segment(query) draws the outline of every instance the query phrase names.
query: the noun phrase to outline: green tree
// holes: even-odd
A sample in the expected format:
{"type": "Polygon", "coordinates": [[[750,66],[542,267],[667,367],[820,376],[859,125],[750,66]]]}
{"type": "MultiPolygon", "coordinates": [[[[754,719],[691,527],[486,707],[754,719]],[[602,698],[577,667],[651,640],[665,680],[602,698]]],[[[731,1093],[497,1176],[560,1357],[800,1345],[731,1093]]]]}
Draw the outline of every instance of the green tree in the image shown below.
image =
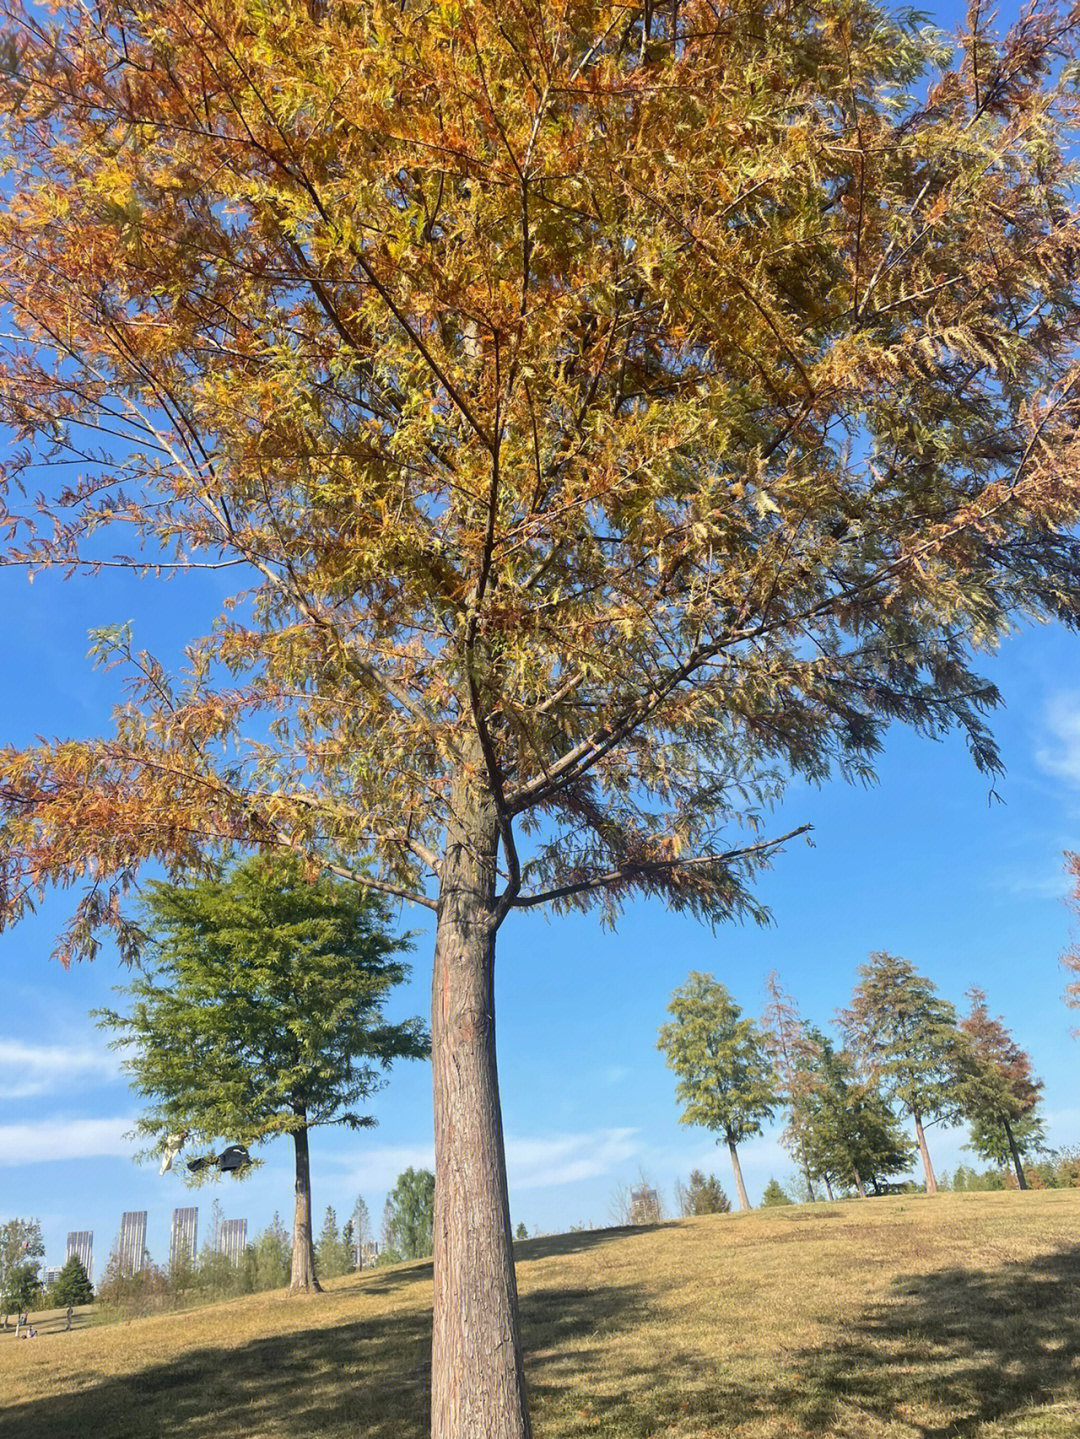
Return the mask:
{"type": "Polygon", "coordinates": [[[93,1301],[93,1288],[81,1259],[73,1254],[66,1262],[51,1289],[50,1298],[55,1307],[70,1307],[88,1304],[93,1301]]]}
{"type": "Polygon", "coordinates": [[[913,1120],[929,1195],[938,1192],[925,1135],[925,1126],[957,1115],[956,1077],[960,1044],[955,1007],[938,996],[934,985],[903,958],[884,952],[873,952],[860,971],[851,1006],[839,1015],[849,1049],[866,1077],[881,1088],[887,1099],[913,1120]]]}
{"type": "Polygon", "coordinates": [[[901,1131],[900,1122],[872,1080],[859,1080],[852,1057],[844,1050],[837,1051],[824,1034],[813,1028],[807,1031],[811,1046],[805,1061],[804,1105],[805,1123],[803,1134],[807,1159],[812,1171],[826,1183],[831,1196],[833,1183],[853,1188],[865,1198],[867,1183],[878,1191],[885,1180],[908,1169],[914,1150],[901,1131]]]}
{"type": "Polygon", "coordinates": [[[14,436],[1,529],[5,564],[236,577],[219,621],[194,634],[179,680],[119,634],[101,642],[132,675],[134,690],[105,734],[0,752],[4,909],[16,916],[49,883],[82,887],[65,952],[91,952],[103,925],[129,939],[122,891],[148,862],[179,878],[224,846],[285,847],[350,873],[352,855],[376,856],[360,880],[437,912],[433,1020],[437,1207],[431,1428],[523,1439],[529,1426],[519,1337],[495,1051],[495,937],[508,914],[533,907],[619,906],[642,892],[714,921],[757,906],[749,880],[774,845],[738,827],[756,818],[769,770],[864,778],[894,720],[934,734],[959,725],[984,769],[998,762],[983,714],[998,698],[972,661],[1023,616],[1075,618],[1080,601],[1080,467],[1076,459],[1073,19],[1041,0],[1002,35],[978,5],[955,48],[917,13],[837,0],[731,5],[574,0],[400,6],[227,0],[9,4],[0,71],[1,422],[14,436]]]}
{"type": "Polygon", "coordinates": [[[529,1237],[527,1228],[524,1222],[519,1222],[515,1230],[515,1239],[519,1240],[523,1240],[529,1237]]]}
{"type": "Polygon", "coordinates": [[[681,1214],[685,1217],[730,1212],[730,1202],[719,1180],[713,1174],[705,1175],[700,1169],[693,1169],[690,1173],[687,1186],[677,1181],[676,1188],[676,1198],[681,1214]]]}
{"type": "Polygon", "coordinates": [[[39,1220],[12,1218],[0,1225],[0,1315],[6,1328],[9,1314],[23,1310],[27,1305],[18,1302],[25,1294],[32,1278],[36,1279],[40,1260],[46,1253],[39,1220]]]}
{"type": "Polygon", "coordinates": [[[430,1170],[409,1167],[399,1175],[394,1188],[387,1197],[384,1214],[383,1229],[384,1250],[394,1254],[396,1258],[392,1262],[426,1257],[432,1253],[435,1194],[435,1176],[430,1170]]]}
{"type": "Polygon", "coordinates": [[[680,1077],[675,1094],[684,1107],[680,1122],[702,1126],[725,1140],[731,1158],[741,1210],[749,1208],[736,1145],[761,1132],[763,1121],[770,1117],[776,1104],[776,1079],[762,1032],[752,1019],[744,1017],[724,986],[708,974],[692,971],[683,985],[674,992],[667,1009],[674,1019],[660,1028],[658,1046],[665,1054],[668,1066],[680,1077]]]}
{"type": "Polygon", "coordinates": [[[339,1233],[334,1208],[328,1205],[317,1244],[315,1254],[316,1273],[324,1279],[336,1278],[351,1272],[353,1266],[350,1245],[339,1233]]]}
{"type": "Polygon", "coordinates": [[[168,1135],[182,1129],[207,1144],[225,1140],[257,1145],[289,1133],[295,1153],[295,1196],[291,1288],[318,1288],[313,1255],[308,1135],[311,1127],[338,1123],[356,1129],[376,1123],[359,1108],[383,1083],[394,1059],[426,1057],[429,1042],[419,1019],[389,1024],[382,1013],[389,991],[406,977],[407,967],[397,958],[407,943],[388,932],[389,911],[380,896],[325,874],[311,883],[296,856],[256,856],[238,863],[231,872],[182,886],[155,882],[147,887],[140,975],[120,992],[131,1001],[128,1012],[99,1011],[100,1023],[120,1033],[113,1046],[130,1050],[124,1065],[138,1093],[152,1103],[137,1126],[161,1151],[168,1135]]]}
{"type": "Polygon", "coordinates": [[[291,1244],[289,1235],[278,1214],[275,1210],[271,1222],[258,1238],[255,1247],[256,1281],[258,1290],[279,1289],[289,1285],[291,1274],[291,1244]]]}
{"type": "Polygon", "coordinates": [[[771,1177],[762,1194],[761,1208],[792,1205],[793,1201],[775,1178],[771,1177]]]}
{"type": "Polygon", "coordinates": [[[1016,1044],[1000,1017],[992,1018],[987,1009],[985,992],[974,986],[967,992],[972,1008],[959,1027],[965,1041],[961,1056],[958,1089],[960,1111],[969,1122],[971,1146],[980,1157],[1005,1165],[1012,1161],[1020,1189],[1028,1188],[1022,1157],[1027,1151],[1041,1149],[1044,1133],[1038,1106],[1043,1084],[1033,1076],[1030,1057],[1016,1044]]]}

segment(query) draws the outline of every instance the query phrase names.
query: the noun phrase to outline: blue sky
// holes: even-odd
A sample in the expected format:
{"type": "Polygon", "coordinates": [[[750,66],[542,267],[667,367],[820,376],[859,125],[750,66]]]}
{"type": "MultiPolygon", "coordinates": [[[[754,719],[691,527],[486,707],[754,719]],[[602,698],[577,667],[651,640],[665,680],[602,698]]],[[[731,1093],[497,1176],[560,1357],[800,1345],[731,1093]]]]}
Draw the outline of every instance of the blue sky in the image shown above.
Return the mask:
{"type": "MultiPolygon", "coordinates": [[[[654,1044],[670,993],[693,968],[715,972],[749,1013],[761,1012],[766,974],[775,968],[810,1020],[825,1025],[849,997],[857,966],[876,948],[907,955],[958,1006],[972,983],[984,988],[1044,1077],[1049,1140],[1055,1146],[1080,1143],[1079,1042],[1071,1037],[1058,958],[1070,932],[1062,851],[1080,848],[1080,637],[1046,626],[1016,636],[984,665],[1007,699],[995,722],[1008,768],[994,803],[958,737],[936,744],[894,729],[873,788],[793,788],[772,832],[811,822],[814,846],[796,840],[762,879],[759,892],[773,910],[773,926],[708,929],[648,902],[634,905],[614,933],[602,931],[594,917],[511,916],[499,937],[498,1040],[514,1221],[554,1232],[580,1222],[609,1222],[614,1192],[644,1171],[671,1201],[674,1180],[696,1166],[714,1169],[733,1193],[727,1158],[706,1133],[679,1125],[673,1080],[654,1044]]],[[[255,1230],[291,1207],[291,1145],[283,1139],[263,1150],[266,1164],[241,1185],[231,1180],[191,1193],[176,1174],[134,1164],[124,1135],[139,1107],[87,1010],[108,1002],[125,973],[110,953],[66,971],[49,955],[67,900],[62,894],[0,939],[0,1214],[40,1217],[51,1262],[59,1261],[68,1229],[93,1229],[97,1266],[103,1266],[125,1208],[147,1209],[151,1253],[164,1260],[172,1206],[197,1202],[204,1224],[213,1198],[255,1230]]],[[[135,620],[137,640],[169,659],[217,596],[205,581],[141,582],[122,576],[66,581],[0,572],[0,602],[6,619],[0,639],[0,733],[7,742],[102,731],[117,695],[115,676],[93,671],[85,658],[87,624],[135,620]]],[[[398,1070],[373,1106],[379,1128],[358,1134],[323,1129],[312,1140],[316,1215],[332,1203],[342,1216],[363,1193],[377,1228],[386,1192],[403,1166],[431,1163],[430,1069],[417,1063],[398,1070]]],[[[401,916],[417,932],[413,979],[393,999],[394,1014],[428,1013],[430,915],[401,916]]],[[[741,1153],[752,1200],[769,1179],[792,1171],[770,1132],[741,1153]]],[[[931,1149],[939,1171],[963,1159],[964,1134],[931,1131],[931,1149]]]]}

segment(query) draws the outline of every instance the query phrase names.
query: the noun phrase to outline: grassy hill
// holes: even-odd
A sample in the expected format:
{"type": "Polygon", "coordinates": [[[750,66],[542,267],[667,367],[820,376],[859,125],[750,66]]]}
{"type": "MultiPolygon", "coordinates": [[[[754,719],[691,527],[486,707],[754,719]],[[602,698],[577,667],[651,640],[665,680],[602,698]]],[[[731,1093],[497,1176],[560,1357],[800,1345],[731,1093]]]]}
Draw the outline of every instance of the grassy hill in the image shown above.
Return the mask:
{"type": "MultiPolygon", "coordinates": [[[[525,1340],[537,1439],[602,1436],[606,1439],[790,1439],[826,1435],[855,1439],[1072,1439],[1080,1435],[1080,1190],[870,1200],[695,1219],[646,1229],[594,1231],[526,1241],[518,1246],[525,1340]]],[[[264,1295],[189,1312],[16,1341],[0,1335],[0,1436],[4,1439],[240,1439],[419,1439],[425,1432],[430,1326],[430,1264],[419,1263],[335,1281],[323,1296],[264,1295]]]]}

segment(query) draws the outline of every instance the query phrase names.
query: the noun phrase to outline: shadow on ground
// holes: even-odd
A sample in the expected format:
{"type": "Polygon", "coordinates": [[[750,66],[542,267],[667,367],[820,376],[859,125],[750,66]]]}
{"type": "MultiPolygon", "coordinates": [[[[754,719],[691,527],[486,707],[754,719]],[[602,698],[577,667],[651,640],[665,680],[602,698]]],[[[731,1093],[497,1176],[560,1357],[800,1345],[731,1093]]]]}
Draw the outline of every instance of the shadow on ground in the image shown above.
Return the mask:
{"type": "MultiPolygon", "coordinates": [[[[828,1347],[780,1354],[759,1353],[753,1363],[726,1363],[722,1352],[675,1352],[657,1345],[656,1360],[622,1369],[616,1392],[590,1395],[581,1429],[566,1421],[575,1402],[565,1395],[566,1378],[574,1372],[574,1355],[563,1351],[556,1362],[533,1364],[529,1369],[534,1402],[551,1415],[553,1434],[587,1433],[641,1439],[661,1433],[712,1431],[766,1432],[799,1435],[909,1434],[920,1439],[973,1439],[987,1425],[1029,1418],[1041,1405],[1062,1405],[1060,1422],[1038,1433],[1080,1434],[1080,1248],[1077,1244],[1031,1261],[1006,1263],[991,1270],[942,1269],[923,1275],[898,1277],[886,1298],[844,1324],[838,1339],[828,1347]]],[[[589,1351],[582,1350],[577,1373],[590,1373],[589,1351]]],[[[578,1396],[590,1393],[588,1378],[577,1385],[578,1396]]]]}
{"type": "MultiPolygon", "coordinates": [[[[1080,1244],[1034,1260],[982,1271],[947,1269],[898,1279],[885,1298],[849,1320],[830,1347],[778,1354],[743,1352],[737,1363],[716,1352],[714,1335],[703,1334],[701,1347],[678,1352],[666,1342],[656,1293],[641,1286],[532,1289],[523,1300],[524,1337],[538,1436],[617,1435],[630,1439],[705,1429],[756,1431],[809,1435],[897,1433],[924,1439],[974,1439],[983,1425],[1076,1397],[1080,1362],[1080,1244]]],[[[0,1439],[37,1439],[53,1433],[69,1439],[262,1439],[420,1439],[427,1433],[431,1314],[420,1306],[384,1316],[363,1316],[364,1295],[407,1286],[424,1275],[421,1265],[369,1280],[357,1293],[358,1317],[335,1325],[254,1341],[230,1350],[206,1347],[123,1376],[95,1376],[78,1392],[0,1411],[0,1439]]]]}
{"type": "MultiPolygon", "coordinates": [[[[431,1313],[426,1307],[258,1340],[229,1349],[215,1347],[189,1350],[175,1360],[122,1375],[101,1376],[75,1393],[0,1409],[1,1439],[37,1439],[54,1434],[76,1439],[248,1439],[269,1434],[286,1439],[423,1439],[429,1429],[431,1313]]],[[[631,1325],[640,1317],[635,1293],[615,1286],[597,1291],[563,1289],[529,1297],[528,1306],[542,1326],[546,1341],[559,1344],[585,1362],[599,1329],[615,1317],[631,1325]]],[[[424,1265],[369,1280],[358,1293],[357,1308],[373,1293],[383,1293],[424,1276],[424,1265]]]]}

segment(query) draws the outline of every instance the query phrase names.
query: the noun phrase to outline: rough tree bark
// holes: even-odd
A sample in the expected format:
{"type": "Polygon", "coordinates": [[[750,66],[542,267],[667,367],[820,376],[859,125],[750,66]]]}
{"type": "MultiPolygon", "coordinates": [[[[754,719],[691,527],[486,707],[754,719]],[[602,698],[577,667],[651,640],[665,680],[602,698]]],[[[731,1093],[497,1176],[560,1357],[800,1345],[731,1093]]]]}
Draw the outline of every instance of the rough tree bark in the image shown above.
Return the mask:
{"type": "Polygon", "coordinates": [[[747,1211],[750,1207],[744,1184],[735,1142],[728,1137],[727,1143],[733,1168],[739,1202],[740,1210],[747,1211]]]}
{"type": "Polygon", "coordinates": [[[295,1151],[295,1201],[290,1291],[322,1291],[315,1274],[312,1234],[310,1168],[307,1125],[293,1132],[295,1151]]]}
{"type": "Polygon", "coordinates": [[[865,1187],[858,1169],[853,1166],[852,1172],[856,1189],[859,1196],[863,1198],[867,1198],[865,1187]]]}
{"type": "Polygon", "coordinates": [[[1007,1118],[1002,1121],[1013,1160],[1019,1188],[1024,1191],[1029,1188],[1025,1175],[1020,1154],[1010,1125],[1007,1118]]]}
{"type": "Polygon", "coordinates": [[[517,1302],[496,1062],[494,1014],[494,967],[497,824],[494,803],[474,771],[462,768],[453,786],[453,829],[448,833],[440,880],[433,980],[432,1031],[436,1173],[434,1240],[434,1314],[431,1439],[531,1439],[517,1315],[517,1302]]]}
{"type": "Polygon", "coordinates": [[[913,1116],[920,1153],[924,1167],[927,1193],[931,1195],[937,1194],[938,1188],[931,1161],[920,1115],[915,1113],[913,1116]]]}

